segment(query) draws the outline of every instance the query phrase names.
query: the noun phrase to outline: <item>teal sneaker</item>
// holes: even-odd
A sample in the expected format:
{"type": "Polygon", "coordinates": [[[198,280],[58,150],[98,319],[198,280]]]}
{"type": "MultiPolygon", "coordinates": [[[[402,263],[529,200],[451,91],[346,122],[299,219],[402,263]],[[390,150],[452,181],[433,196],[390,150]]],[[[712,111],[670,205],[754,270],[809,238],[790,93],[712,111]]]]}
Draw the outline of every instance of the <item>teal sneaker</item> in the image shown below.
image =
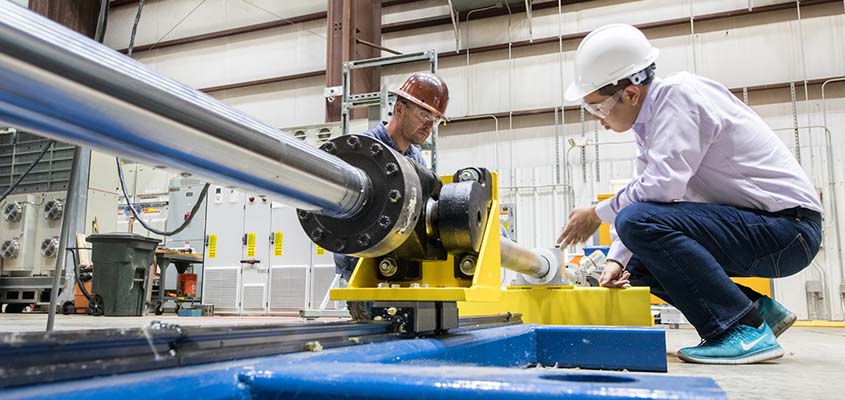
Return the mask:
{"type": "Polygon", "coordinates": [[[763,296],[755,301],[754,305],[758,309],[761,316],[770,328],[777,338],[785,331],[794,324],[797,319],[797,315],[787,309],[783,305],[767,296],[763,296]]]}
{"type": "Polygon", "coordinates": [[[764,322],[759,328],[753,328],[739,323],[715,338],[703,341],[698,346],[683,348],[678,351],[679,358],[687,362],[707,364],[751,364],[779,358],[784,355],[784,350],[777,342],[771,328],[764,322]]]}

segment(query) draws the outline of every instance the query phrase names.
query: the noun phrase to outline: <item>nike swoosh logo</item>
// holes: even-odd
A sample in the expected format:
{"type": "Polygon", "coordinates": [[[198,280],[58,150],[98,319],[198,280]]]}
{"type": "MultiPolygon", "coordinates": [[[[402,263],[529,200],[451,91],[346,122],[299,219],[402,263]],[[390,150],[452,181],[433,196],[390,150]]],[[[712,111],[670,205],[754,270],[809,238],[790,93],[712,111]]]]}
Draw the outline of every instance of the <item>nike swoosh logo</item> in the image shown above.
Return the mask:
{"type": "Polygon", "coordinates": [[[767,336],[763,336],[747,344],[743,341],[739,342],[744,351],[747,351],[753,347],[765,338],[767,336]]]}

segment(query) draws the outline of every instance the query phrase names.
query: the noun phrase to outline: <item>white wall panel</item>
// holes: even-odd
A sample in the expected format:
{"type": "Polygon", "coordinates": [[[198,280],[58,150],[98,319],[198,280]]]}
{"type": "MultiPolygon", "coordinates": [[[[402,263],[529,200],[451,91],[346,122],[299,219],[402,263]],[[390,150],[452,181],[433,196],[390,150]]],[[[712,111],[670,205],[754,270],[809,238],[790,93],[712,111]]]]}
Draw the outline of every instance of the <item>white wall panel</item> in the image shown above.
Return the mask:
{"type": "Polygon", "coordinates": [[[382,23],[387,24],[416,19],[445,15],[449,14],[449,8],[447,2],[442,0],[423,0],[383,8],[382,23]]]}
{"type": "Polygon", "coordinates": [[[213,93],[214,97],[230,105],[243,111],[269,125],[277,128],[316,124],[324,121],[324,110],[322,94],[324,83],[324,77],[312,78],[259,86],[261,87],[228,90],[213,93]]]}
{"type": "Polygon", "coordinates": [[[324,39],[306,30],[310,29],[320,32],[326,31],[323,20],[301,24],[179,46],[138,53],[139,59],[161,73],[196,88],[201,88],[325,69],[326,44],[324,39]]]}
{"type": "MultiPolygon", "coordinates": [[[[180,21],[199,4],[201,0],[149,0],[145,2],[136,35],[135,45],[153,44],[162,39],[170,40],[261,23],[308,14],[326,10],[326,0],[247,0],[265,10],[263,10],[242,0],[208,0],[180,24],[180,21]]],[[[114,48],[124,48],[128,46],[131,29],[137,12],[137,4],[111,8],[105,40],[105,44],[114,48]]],[[[325,37],[325,29],[317,31],[325,37]]]]}

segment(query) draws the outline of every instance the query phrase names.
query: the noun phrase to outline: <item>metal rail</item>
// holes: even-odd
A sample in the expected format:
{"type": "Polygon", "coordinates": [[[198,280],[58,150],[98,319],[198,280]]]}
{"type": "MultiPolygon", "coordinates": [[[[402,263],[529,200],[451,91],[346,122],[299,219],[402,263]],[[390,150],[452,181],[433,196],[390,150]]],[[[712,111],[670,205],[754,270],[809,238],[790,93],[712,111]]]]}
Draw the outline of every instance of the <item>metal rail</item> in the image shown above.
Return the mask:
{"type": "Polygon", "coordinates": [[[362,208],[369,191],[369,180],[363,172],[341,160],[282,133],[196,90],[160,75],[136,61],[10,2],[0,2],[0,121],[30,129],[50,138],[90,147],[156,166],[164,166],[197,174],[212,180],[269,195],[296,207],[340,218],[353,216],[362,208]]]}
{"type": "MultiPolygon", "coordinates": [[[[172,324],[153,322],[147,327],[132,329],[108,329],[93,331],[60,331],[49,333],[20,333],[0,335],[0,388],[149,370],[210,363],[257,357],[310,351],[394,340],[399,338],[390,322],[346,322],[327,323],[297,323],[217,327],[182,327],[172,324]]],[[[456,332],[522,323],[520,314],[504,314],[462,319],[456,332]]]]}

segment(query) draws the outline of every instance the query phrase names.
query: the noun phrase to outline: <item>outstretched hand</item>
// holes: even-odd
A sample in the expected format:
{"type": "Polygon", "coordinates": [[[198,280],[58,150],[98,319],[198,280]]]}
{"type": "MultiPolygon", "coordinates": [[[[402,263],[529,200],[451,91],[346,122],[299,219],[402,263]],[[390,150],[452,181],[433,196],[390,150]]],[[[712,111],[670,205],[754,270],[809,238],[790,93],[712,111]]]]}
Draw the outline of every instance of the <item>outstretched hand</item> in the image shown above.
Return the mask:
{"type": "Polygon", "coordinates": [[[601,220],[596,213],[593,206],[588,208],[579,208],[575,209],[570,213],[568,221],[564,229],[557,242],[561,247],[567,247],[573,244],[584,242],[597,230],[601,223],[601,220]]]}

